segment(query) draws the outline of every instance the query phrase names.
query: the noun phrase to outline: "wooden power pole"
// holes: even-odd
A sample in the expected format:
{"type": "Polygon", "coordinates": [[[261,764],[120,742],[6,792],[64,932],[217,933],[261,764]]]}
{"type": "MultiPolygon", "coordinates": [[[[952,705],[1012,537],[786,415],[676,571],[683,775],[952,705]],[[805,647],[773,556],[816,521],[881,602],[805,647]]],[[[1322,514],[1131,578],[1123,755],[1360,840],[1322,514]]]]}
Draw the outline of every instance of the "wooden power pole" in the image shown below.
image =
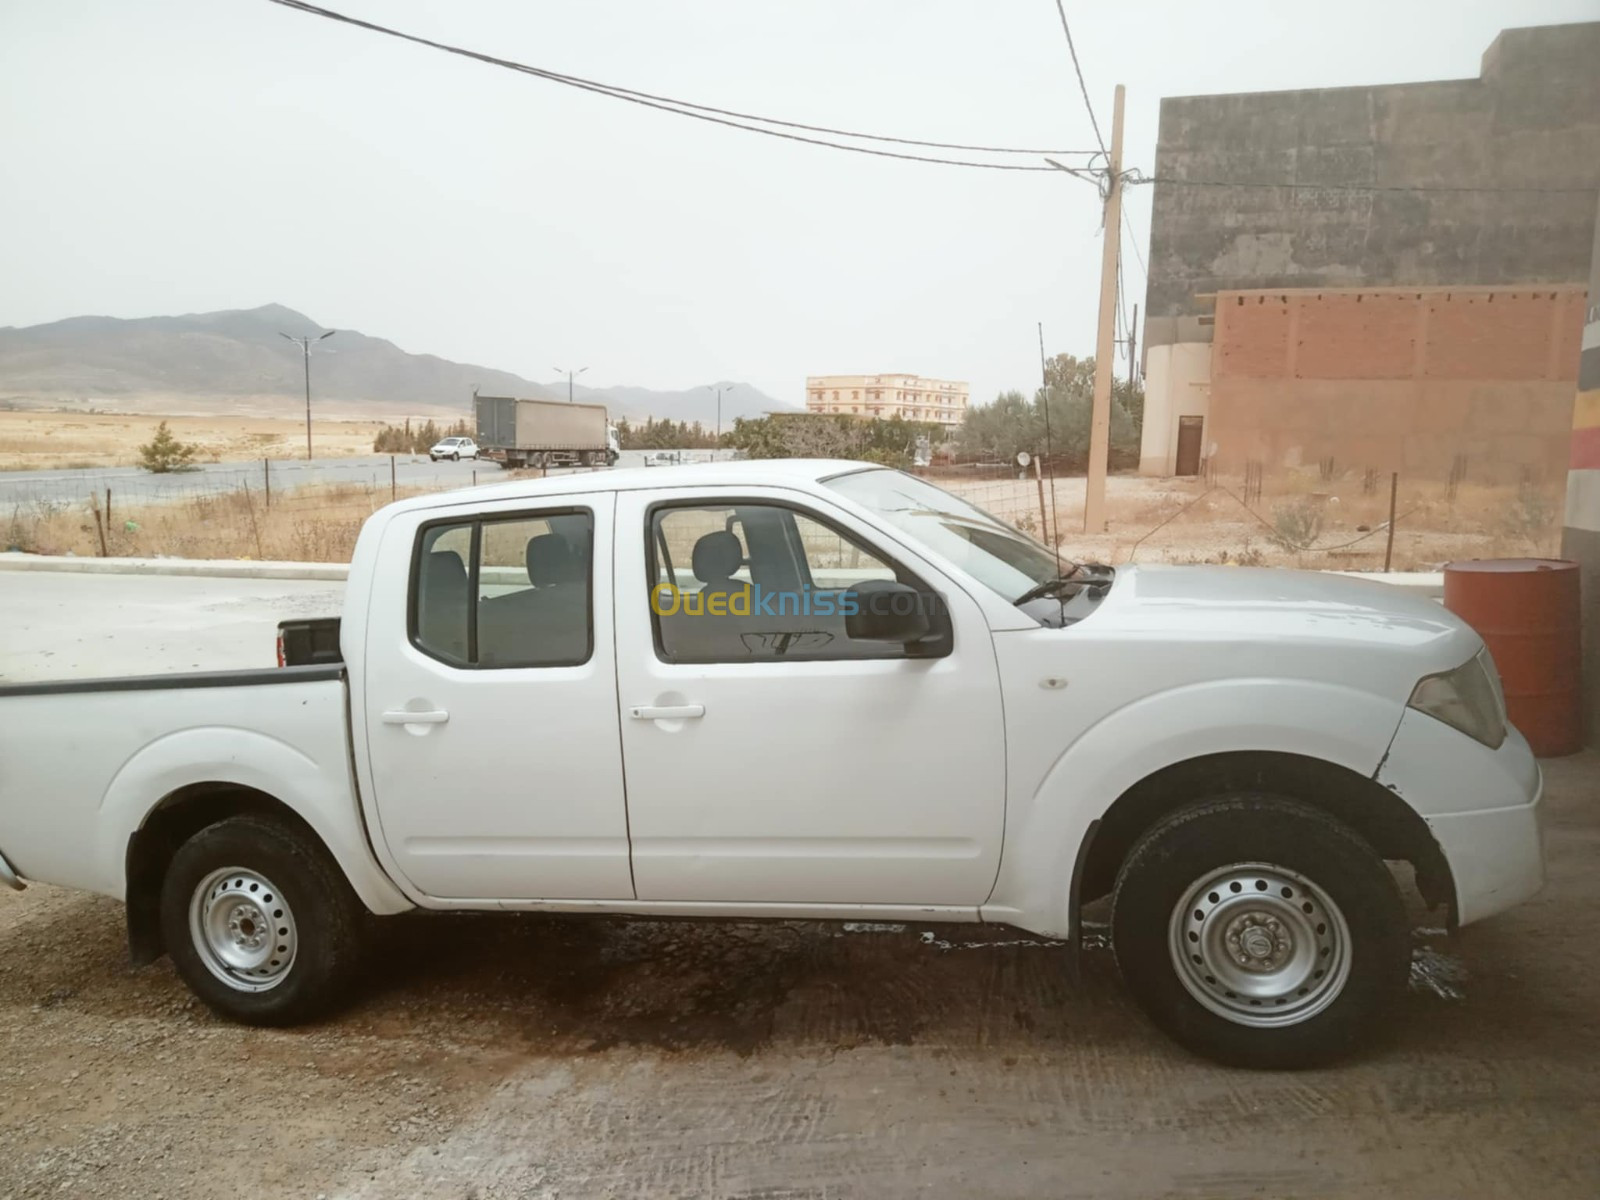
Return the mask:
{"type": "Polygon", "coordinates": [[[1086,498],[1083,532],[1103,532],[1106,526],[1105,497],[1109,447],[1109,431],[1115,337],[1115,316],[1117,301],[1117,272],[1120,243],[1120,212],[1123,187],[1121,177],[1124,102],[1125,88],[1120,84],[1116,86],[1109,157],[1109,183],[1104,213],[1102,272],[1086,498]]]}

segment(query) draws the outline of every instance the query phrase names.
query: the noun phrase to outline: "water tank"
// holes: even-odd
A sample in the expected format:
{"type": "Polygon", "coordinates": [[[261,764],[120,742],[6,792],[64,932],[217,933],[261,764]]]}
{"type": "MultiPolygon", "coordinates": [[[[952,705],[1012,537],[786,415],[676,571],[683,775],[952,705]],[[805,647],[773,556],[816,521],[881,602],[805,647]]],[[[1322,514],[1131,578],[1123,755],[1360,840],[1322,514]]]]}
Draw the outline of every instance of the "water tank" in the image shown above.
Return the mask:
{"type": "Polygon", "coordinates": [[[1444,570],[1444,604],[1479,633],[1490,650],[1502,679],[1509,718],[1540,757],[1573,754],[1582,747],[1580,671],[1580,575],[1576,562],[1550,559],[1490,559],[1449,563],[1444,570]]]}

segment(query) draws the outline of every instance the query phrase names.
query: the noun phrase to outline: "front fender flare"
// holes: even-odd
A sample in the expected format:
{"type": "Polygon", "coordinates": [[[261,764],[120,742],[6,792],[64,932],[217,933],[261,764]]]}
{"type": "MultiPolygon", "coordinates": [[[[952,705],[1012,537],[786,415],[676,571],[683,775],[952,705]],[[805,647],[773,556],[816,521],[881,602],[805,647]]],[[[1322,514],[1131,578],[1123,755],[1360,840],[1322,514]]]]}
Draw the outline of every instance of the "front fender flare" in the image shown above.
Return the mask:
{"type": "Polygon", "coordinates": [[[1200,757],[1232,752],[1281,752],[1326,761],[1371,778],[1403,715],[1401,702],[1339,685],[1280,679],[1237,679],[1191,685],[1146,696],[1106,715],[1067,746],[1039,780],[1014,780],[1008,806],[1002,863],[994,891],[982,910],[984,919],[1011,924],[1044,936],[1070,938],[1076,934],[1075,873],[1083,861],[1083,847],[1094,826],[1127,790],[1158,771],[1200,757]]]}

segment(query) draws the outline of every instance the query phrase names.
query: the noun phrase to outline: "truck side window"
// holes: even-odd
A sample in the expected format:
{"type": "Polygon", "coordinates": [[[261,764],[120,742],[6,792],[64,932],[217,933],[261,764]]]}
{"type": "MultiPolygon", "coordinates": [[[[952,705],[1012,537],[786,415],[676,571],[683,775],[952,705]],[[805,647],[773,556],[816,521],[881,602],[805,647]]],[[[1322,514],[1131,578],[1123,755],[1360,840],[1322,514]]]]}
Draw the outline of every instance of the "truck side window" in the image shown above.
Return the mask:
{"type": "Polygon", "coordinates": [[[919,582],[838,529],[804,513],[779,505],[739,503],[724,505],[661,506],[653,510],[649,540],[652,589],[649,599],[659,655],[668,662],[790,661],[905,657],[907,651],[900,644],[849,639],[845,632],[849,588],[868,580],[898,580],[921,588],[919,582]]]}
{"type": "Polygon", "coordinates": [[[412,641],[427,654],[458,666],[484,668],[573,666],[586,662],[592,651],[592,587],[593,517],[587,510],[556,512],[437,525],[425,528],[419,542],[413,589],[412,641]]]}

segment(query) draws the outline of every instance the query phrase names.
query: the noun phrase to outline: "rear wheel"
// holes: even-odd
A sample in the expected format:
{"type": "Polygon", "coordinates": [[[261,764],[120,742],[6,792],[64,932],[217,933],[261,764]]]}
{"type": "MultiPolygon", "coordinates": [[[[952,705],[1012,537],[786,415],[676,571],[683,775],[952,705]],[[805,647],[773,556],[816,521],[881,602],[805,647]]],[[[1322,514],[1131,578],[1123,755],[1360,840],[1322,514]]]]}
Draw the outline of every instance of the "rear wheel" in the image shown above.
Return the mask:
{"type": "Polygon", "coordinates": [[[1168,817],[1139,840],[1121,870],[1113,899],[1112,930],[1116,960],[1135,998],[1160,1028],[1193,1051],[1226,1063],[1254,1067],[1298,1067],[1329,1061],[1357,1047],[1403,990],[1411,953],[1402,899],[1384,862],[1358,834],[1318,809],[1281,796],[1245,794],[1207,800],[1168,817]]]}
{"type": "Polygon", "coordinates": [[[180,976],[206,1004],[220,1014],[252,1025],[289,1025],[315,1016],[340,998],[358,962],[362,908],[339,869],[320,844],[304,832],[265,817],[243,816],[226,819],[197,833],[177,850],[162,886],[161,915],[164,939],[180,976]]]}

